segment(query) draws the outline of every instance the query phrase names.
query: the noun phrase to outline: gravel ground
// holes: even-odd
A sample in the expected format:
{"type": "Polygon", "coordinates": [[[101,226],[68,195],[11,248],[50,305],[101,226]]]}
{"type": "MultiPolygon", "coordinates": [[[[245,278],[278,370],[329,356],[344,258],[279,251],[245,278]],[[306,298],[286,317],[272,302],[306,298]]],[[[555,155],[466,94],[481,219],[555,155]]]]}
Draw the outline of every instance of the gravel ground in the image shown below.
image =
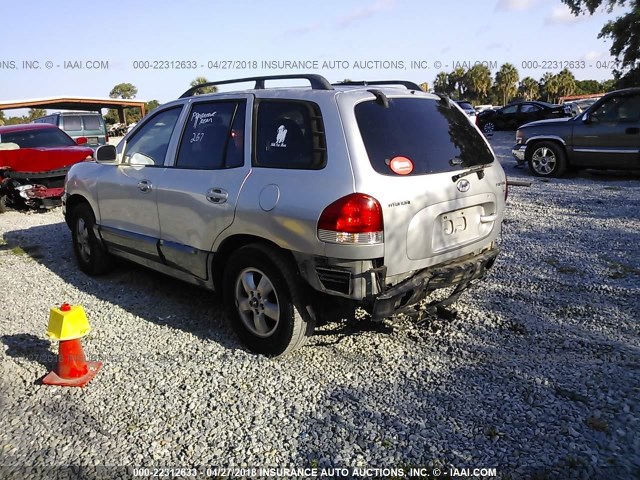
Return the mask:
{"type": "MultiPolygon", "coordinates": [[[[498,478],[631,478],[640,476],[640,176],[582,174],[561,180],[542,181],[515,167],[509,155],[514,133],[497,133],[491,140],[510,179],[532,181],[531,187],[511,187],[500,258],[491,274],[459,300],[455,320],[434,319],[418,326],[405,318],[373,330],[369,324],[331,324],[321,328],[309,345],[287,357],[273,360],[243,350],[225,323],[221,302],[214,295],[126,263],[107,276],[95,279],[80,273],[74,262],[69,233],[59,208],[44,214],[12,212],[0,215],[0,273],[2,280],[0,322],[0,464],[19,466],[81,465],[347,467],[440,467],[446,475],[453,468],[497,467],[498,478]],[[49,307],[64,302],[83,305],[94,330],[83,342],[87,359],[104,361],[103,369],[85,389],[43,386],[39,381],[55,363],[57,346],[45,338],[49,307]]],[[[33,476],[50,476],[52,472],[38,471],[33,476]]]]}

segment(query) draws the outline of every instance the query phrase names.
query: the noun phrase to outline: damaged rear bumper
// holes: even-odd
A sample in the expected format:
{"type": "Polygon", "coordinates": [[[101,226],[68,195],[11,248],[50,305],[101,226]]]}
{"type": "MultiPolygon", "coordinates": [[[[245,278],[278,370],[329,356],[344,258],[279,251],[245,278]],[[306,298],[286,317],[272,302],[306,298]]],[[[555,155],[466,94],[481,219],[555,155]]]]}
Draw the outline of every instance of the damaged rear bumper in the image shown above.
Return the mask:
{"type": "Polygon", "coordinates": [[[488,269],[492,267],[499,252],[496,247],[469,258],[465,258],[443,265],[423,270],[406,280],[388,289],[374,299],[370,309],[372,319],[377,320],[389,317],[410,307],[425,298],[427,294],[435,290],[453,286],[457,287],[449,298],[440,304],[444,305],[455,301],[459,295],[468,285],[471,281],[482,277],[488,269]]]}

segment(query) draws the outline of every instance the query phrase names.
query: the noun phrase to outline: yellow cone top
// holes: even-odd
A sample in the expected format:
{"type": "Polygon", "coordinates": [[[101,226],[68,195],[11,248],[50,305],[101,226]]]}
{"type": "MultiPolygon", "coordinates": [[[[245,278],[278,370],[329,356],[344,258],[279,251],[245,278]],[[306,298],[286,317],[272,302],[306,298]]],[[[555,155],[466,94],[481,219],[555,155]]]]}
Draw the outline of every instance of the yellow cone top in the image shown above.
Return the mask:
{"type": "Polygon", "coordinates": [[[47,336],[53,339],[61,341],[80,338],[89,333],[91,329],[82,306],[78,305],[72,306],[66,303],[57,308],[51,308],[48,327],[47,336]]]}

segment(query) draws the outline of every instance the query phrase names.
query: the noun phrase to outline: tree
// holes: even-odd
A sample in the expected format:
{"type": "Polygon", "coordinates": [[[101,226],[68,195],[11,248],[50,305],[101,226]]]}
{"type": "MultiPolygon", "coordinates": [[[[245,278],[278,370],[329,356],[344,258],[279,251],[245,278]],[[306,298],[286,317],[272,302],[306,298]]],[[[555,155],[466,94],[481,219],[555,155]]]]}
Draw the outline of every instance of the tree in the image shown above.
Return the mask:
{"type": "Polygon", "coordinates": [[[458,67],[453,71],[449,75],[450,88],[449,89],[453,97],[459,99],[459,100],[463,99],[467,89],[465,78],[466,71],[462,67],[458,67]]]}
{"type": "Polygon", "coordinates": [[[491,73],[488,67],[481,64],[476,64],[467,71],[465,77],[465,82],[474,100],[484,102],[487,100],[487,96],[492,83],[491,73]]]}
{"type": "Polygon", "coordinates": [[[520,83],[519,87],[518,92],[524,99],[528,101],[537,99],[539,97],[540,91],[539,85],[537,81],[531,77],[525,77],[520,83]]]}
{"type": "Polygon", "coordinates": [[[4,111],[1,111],[0,109],[0,126],[3,126],[5,121],[5,118],[4,111]]]}
{"type": "Polygon", "coordinates": [[[557,95],[558,89],[558,84],[555,75],[550,72],[546,72],[540,80],[539,82],[539,86],[542,98],[548,102],[554,102],[557,95]]]}
{"type": "Polygon", "coordinates": [[[595,94],[599,93],[604,92],[602,85],[602,83],[595,80],[576,80],[576,94],[578,95],[595,94]]]}
{"type": "Polygon", "coordinates": [[[609,53],[619,62],[619,66],[613,72],[620,88],[640,85],[640,0],[560,0],[569,7],[574,15],[587,14],[592,15],[603,3],[607,5],[607,9],[610,13],[615,5],[623,6],[629,5],[630,11],[605,24],[599,33],[598,38],[610,38],[612,42],[609,53]]]}
{"type": "MultiPolygon", "coordinates": [[[[207,86],[209,87],[204,87],[198,90],[195,94],[196,95],[206,94],[213,93],[217,92],[217,86],[207,86]]],[[[193,87],[204,84],[209,82],[208,78],[200,76],[194,79],[190,84],[191,87],[193,87]]]]}
{"type": "Polygon", "coordinates": [[[441,70],[437,75],[434,81],[434,85],[433,86],[434,92],[441,94],[450,95],[450,87],[449,74],[441,70]]]}
{"type": "Polygon", "coordinates": [[[601,92],[608,92],[612,91],[616,89],[616,81],[612,79],[601,82],[601,92]]]}
{"type": "Polygon", "coordinates": [[[510,63],[506,63],[501,66],[499,71],[496,73],[495,82],[496,86],[501,98],[503,105],[506,105],[511,98],[516,95],[518,89],[517,84],[519,77],[518,71],[514,65],[510,63]]]}
{"type": "Polygon", "coordinates": [[[138,91],[134,85],[130,83],[122,83],[113,87],[113,88],[109,94],[109,97],[112,98],[133,99],[137,95],[138,91]]]}
{"type": "Polygon", "coordinates": [[[155,100],[149,100],[151,101],[145,103],[145,109],[147,114],[149,113],[160,105],[160,104],[157,100],[153,99],[155,100]]]}
{"type": "Polygon", "coordinates": [[[30,122],[38,118],[45,116],[47,113],[46,109],[33,108],[31,109],[30,109],[27,116],[28,120],[28,122],[30,122]]]}
{"type": "Polygon", "coordinates": [[[561,97],[569,96],[575,93],[576,89],[576,84],[574,75],[569,70],[565,68],[557,75],[558,85],[558,96],[561,97]]]}
{"type": "Polygon", "coordinates": [[[427,82],[422,82],[424,83],[420,83],[419,86],[423,92],[428,92],[429,88],[429,87],[427,82]]]}

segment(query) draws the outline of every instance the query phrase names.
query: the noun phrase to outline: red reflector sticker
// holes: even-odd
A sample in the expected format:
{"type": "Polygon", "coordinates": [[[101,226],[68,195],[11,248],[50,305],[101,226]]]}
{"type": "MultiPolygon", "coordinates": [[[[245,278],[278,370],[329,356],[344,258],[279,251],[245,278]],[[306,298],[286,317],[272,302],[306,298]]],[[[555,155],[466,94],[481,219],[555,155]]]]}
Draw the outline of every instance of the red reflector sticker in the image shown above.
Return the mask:
{"type": "Polygon", "coordinates": [[[414,167],[413,162],[409,158],[401,156],[397,156],[390,160],[389,166],[392,171],[397,174],[401,175],[405,175],[409,174],[413,171],[414,167]]]}

